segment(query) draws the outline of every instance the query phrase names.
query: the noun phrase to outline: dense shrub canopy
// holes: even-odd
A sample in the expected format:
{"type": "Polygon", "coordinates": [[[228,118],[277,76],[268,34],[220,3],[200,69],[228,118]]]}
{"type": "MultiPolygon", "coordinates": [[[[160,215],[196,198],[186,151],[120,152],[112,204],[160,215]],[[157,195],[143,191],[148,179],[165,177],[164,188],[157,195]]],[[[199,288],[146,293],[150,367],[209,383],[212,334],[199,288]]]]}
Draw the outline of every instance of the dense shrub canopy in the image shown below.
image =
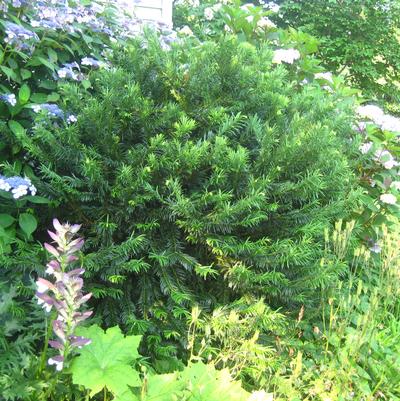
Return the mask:
{"type": "Polygon", "coordinates": [[[327,223],[345,215],[354,201],[352,194],[353,176],[347,157],[352,148],[349,138],[351,130],[348,106],[315,84],[301,86],[291,81],[286,67],[272,65],[272,52],[266,44],[258,50],[248,43],[240,43],[232,37],[218,43],[187,42],[165,53],[154,40],[145,49],[140,43],[117,52],[111,69],[96,72],[90,77],[94,89],[90,92],[74,84],[64,85],[65,108],[79,117],[77,123],[68,126],[40,116],[34,132],[18,139],[40,167],[45,184],[40,191],[60,204],[55,214],[74,221],[81,220],[89,235],[84,263],[92,279],[92,290],[97,297],[110,297],[100,305],[107,321],[135,322],[135,316],[165,318],[172,310],[177,317],[183,311],[177,306],[196,301],[207,305],[249,294],[266,296],[270,301],[304,302],[314,290],[340,271],[322,268],[319,263],[321,252],[320,240],[327,223]]]}

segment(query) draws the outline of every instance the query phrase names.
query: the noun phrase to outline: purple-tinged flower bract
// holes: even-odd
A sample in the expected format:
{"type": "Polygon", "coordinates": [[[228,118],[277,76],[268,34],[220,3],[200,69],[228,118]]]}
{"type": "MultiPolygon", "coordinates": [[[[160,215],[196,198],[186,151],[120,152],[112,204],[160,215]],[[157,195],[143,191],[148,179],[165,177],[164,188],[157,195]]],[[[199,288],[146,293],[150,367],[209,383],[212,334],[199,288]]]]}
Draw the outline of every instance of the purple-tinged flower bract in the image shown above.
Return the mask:
{"type": "Polygon", "coordinates": [[[45,242],[44,248],[55,258],[46,265],[46,273],[54,278],[53,282],[39,277],[37,281],[38,291],[36,294],[39,303],[48,312],[54,307],[58,314],[57,319],[53,320],[52,324],[53,332],[58,339],[49,341],[49,345],[58,351],[59,355],[52,357],[48,360],[49,365],[55,365],[57,371],[62,370],[70,352],[75,348],[80,348],[90,343],[90,339],[76,336],[75,331],[77,326],[91,315],[91,311],[82,312],[79,310],[83,304],[89,300],[92,294],[82,294],[83,283],[84,284],[81,276],[85,270],[81,268],[68,270],[69,264],[77,260],[76,254],[83,245],[85,241],[81,238],[73,238],[80,228],[80,225],[61,224],[57,219],[53,220],[54,231],[47,231],[54,242],[54,246],[45,242]]]}

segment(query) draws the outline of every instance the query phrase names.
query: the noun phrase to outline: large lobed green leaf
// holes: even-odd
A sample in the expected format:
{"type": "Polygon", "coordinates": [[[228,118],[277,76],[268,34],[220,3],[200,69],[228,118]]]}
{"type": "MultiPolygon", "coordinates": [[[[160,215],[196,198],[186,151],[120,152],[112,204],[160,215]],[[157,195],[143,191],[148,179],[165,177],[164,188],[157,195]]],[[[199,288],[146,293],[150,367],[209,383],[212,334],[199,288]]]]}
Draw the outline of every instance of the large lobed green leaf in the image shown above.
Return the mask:
{"type": "Polygon", "coordinates": [[[138,372],[133,369],[131,365],[139,356],[138,347],[141,340],[141,336],[124,336],[117,326],[110,328],[105,332],[98,326],[94,325],[87,328],[80,328],[78,334],[83,336],[92,340],[91,344],[84,347],[81,351],[80,355],[73,361],[71,369],[73,382],[86,388],[91,390],[91,396],[95,395],[105,387],[117,397],[115,398],[125,401],[133,401],[137,399],[129,390],[129,386],[136,387],[142,385],[138,372]]]}

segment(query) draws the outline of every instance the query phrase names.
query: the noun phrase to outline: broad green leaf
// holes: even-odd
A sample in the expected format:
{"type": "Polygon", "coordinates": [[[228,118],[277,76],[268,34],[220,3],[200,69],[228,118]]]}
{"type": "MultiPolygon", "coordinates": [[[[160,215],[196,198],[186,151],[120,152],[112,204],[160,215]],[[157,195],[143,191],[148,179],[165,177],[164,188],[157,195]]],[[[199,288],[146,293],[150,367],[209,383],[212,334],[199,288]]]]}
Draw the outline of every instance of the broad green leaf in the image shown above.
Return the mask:
{"type": "Polygon", "coordinates": [[[148,381],[147,385],[148,391],[142,401],[169,401],[172,399],[172,395],[176,395],[177,393],[182,391],[184,387],[184,383],[178,380],[178,373],[167,374],[155,375],[148,377],[148,381]]]}
{"type": "Polygon", "coordinates": [[[23,69],[20,69],[20,73],[23,80],[25,80],[31,77],[32,75],[32,74],[29,70],[25,69],[21,68],[23,69]]]}
{"type": "Polygon", "coordinates": [[[169,401],[172,399],[184,399],[188,401],[244,401],[248,399],[250,394],[241,387],[240,381],[234,381],[227,369],[217,371],[213,364],[206,364],[200,362],[189,365],[182,371],[171,374],[155,375],[148,378],[147,386],[148,390],[142,401],[169,401]]]}
{"type": "Polygon", "coordinates": [[[10,120],[8,123],[9,127],[13,133],[17,136],[24,134],[25,130],[23,126],[18,122],[14,120],[10,120]]]}
{"type": "Polygon", "coordinates": [[[142,336],[128,336],[124,337],[120,330],[117,326],[110,328],[105,332],[98,326],[94,325],[87,328],[79,328],[78,334],[92,340],[92,343],[82,348],[80,355],[73,361],[71,369],[73,382],[86,388],[91,390],[91,396],[95,395],[105,387],[116,396],[125,394],[123,400],[131,401],[125,393],[130,390],[128,386],[135,387],[141,387],[141,381],[138,372],[131,367],[131,363],[139,357],[138,348],[142,336]]]}
{"type": "Polygon", "coordinates": [[[56,89],[57,85],[58,84],[54,81],[48,80],[43,80],[39,85],[40,88],[43,88],[51,90],[56,89]]]}
{"type": "Polygon", "coordinates": [[[83,80],[82,83],[82,87],[83,85],[84,89],[88,89],[91,88],[91,82],[88,80],[83,80]]]}
{"type": "Polygon", "coordinates": [[[56,52],[51,48],[48,48],[47,53],[51,62],[57,62],[58,58],[58,56],[56,52]]]}
{"type": "Polygon", "coordinates": [[[60,95],[58,93],[54,92],[50,94],[49,94],[47,98],[47,101],[50,102],[56,102],[60,99],[60,95]]]}
{"type": "Polygon", "coordinates": [[[49,204],[51,201],[49,199],[39,196],[34,196],[28,195],[30,196],[25,196],[24,199],[30,201],[31,203],[40,204],[49,204]]]}
{"type": "Polygon", "coordinates": [[[11,215],[7,214],[0,214],[0,225],[1,227],[6,228],[10,226],[14,223],[15,219],[11,215]]]}
{"type": "Polygon", "coordinates": [[[27,234],[28,237],[36,230],[37,226],[37,221],[35,217],[31,214],[27,213],[22,213],[19,217],[19,225],[23,231],[27,234]]]}
{"type": "Polygon", "coordinates": [[[30,97],[31,92],[29,86],[25,84],[20,88],[18,96],[19,98],[19,102],[22,104],[26,104],[28,101],[30,97]]]}
{"type": "Polygon", "coordinates": [[[0,68],[7,77],[9,79],[11,79],[17,82],[19,81],[17,74],[11,68],[4,66],[0,66],[0,68]]]}
{"type": "Polygon", "coordinates": [[[44,93],[34,93],[31,97],[31,102],[38,103],[45,103],[47,101],[47,97],[48,95],[44,93]]]}
{"type": "Polygon", "coordinates": [[[56,65],[48,60],[46,60],[46,59],[42,57],[38,57],[38,60],[44,65],[48,68],[53,71],[55,71],[56,65]]]}

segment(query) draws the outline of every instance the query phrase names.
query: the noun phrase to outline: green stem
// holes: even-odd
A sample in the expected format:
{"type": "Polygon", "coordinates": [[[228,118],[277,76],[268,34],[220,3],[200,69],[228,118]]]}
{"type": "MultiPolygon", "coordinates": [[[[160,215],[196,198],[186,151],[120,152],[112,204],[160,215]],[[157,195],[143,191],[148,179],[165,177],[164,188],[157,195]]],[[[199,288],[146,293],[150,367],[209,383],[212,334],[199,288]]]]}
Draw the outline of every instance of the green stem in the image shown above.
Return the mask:
{"type": "Polygon", "coordinates": [[[46,324],[46,332],[45,339],[40,361],[39,369],[37,373],[37,377],[39,378],[45,368],[46,364],[47,353],[48,347],[48,342],[52,333],[52,322],[54,319],[52,315],[48,321],[47,316],[46,316],[45,320],[46,324]]]}

